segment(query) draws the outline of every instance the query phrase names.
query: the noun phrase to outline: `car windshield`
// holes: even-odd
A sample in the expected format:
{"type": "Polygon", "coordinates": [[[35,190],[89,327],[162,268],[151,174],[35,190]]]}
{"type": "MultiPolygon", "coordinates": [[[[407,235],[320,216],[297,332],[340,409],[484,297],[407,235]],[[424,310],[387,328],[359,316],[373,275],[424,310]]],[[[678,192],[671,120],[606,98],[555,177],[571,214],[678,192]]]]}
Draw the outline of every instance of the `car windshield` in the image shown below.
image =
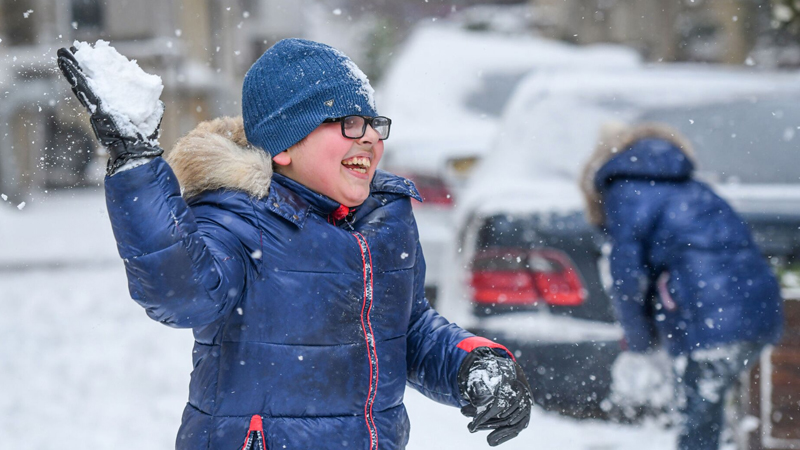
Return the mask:
{"type": "Polygon", "coordinates": [[[800,103],[780,99],[754,101],[745,101],[681,108],[651,110],[641,115],[640,120],[645,121],[665,122],[675,127],[688,137],[697,152],[699,174],[708,181],[721,183],[800,183],[800,165],[796,164],[797,150],[800,139],[800,103]]]}

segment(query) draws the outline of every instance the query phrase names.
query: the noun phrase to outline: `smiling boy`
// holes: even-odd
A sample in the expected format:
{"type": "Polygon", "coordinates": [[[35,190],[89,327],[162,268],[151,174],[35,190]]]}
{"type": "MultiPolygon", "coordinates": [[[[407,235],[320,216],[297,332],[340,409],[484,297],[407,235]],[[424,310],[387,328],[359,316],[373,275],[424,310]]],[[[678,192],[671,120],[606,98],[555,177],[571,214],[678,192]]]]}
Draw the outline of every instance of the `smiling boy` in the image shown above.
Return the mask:
{"type": "Polygon", "coordinates": [[[328,123],[323,123],[297,144],[273,157],[277,172],[299,182],[313,191],[324,193],[330,198],[347,207],[356,207],[365,201],[370,192],[370,183],[384,151],[384,145],[381,132],[387,136],[392,121],[384,117],[373,117],[370,126],[363,116],[349,115],[335,122],[328,119],[328,123]]]}
{"type": "Polygon", "coordinates": [[[410,426],[402,400],[406,383],[434,400],[459,407],[471,418],[470,431],[491,430],[488,441],[494,446],[514,437],[528,425],[532,397],[525,376],[508,351],[497,343],[475,336],[442,318],[424,298],[425,265],[409,198],[420,198],[411,182],[377,169],[392,122],[377,114],[367,78],[344,54],[324,44],[289,38],[274,45],[247,71],[242,92],[243,118],[224,118],[204,123],[179,141],[165,160],[144,137],[125,135],[90,89],[84,75],[68,49],[59,50],[59,65],[79,99],[91,110],[95,131],[110,153],[109,171],[105,184],[109,216],[126,267],[131,295],[152,318],[173,327],[193,328],[195,341],[189,397],[176,443],[177,449],[402,449],[407,445],[410,426]]]}

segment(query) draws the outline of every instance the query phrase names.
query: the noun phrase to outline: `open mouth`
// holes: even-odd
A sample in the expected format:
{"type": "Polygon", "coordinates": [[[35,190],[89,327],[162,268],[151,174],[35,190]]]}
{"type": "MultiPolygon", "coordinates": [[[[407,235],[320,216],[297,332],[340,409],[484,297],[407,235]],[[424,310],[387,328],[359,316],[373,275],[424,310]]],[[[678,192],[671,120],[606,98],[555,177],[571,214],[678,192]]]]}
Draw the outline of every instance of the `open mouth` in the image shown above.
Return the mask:
{"type": "Polygon", "coordinates": [[[351,170],[362,174],[366,174],[371,165],[370,159],[366,157],[353,157],[342,161],[342,165],[351,170]]]}

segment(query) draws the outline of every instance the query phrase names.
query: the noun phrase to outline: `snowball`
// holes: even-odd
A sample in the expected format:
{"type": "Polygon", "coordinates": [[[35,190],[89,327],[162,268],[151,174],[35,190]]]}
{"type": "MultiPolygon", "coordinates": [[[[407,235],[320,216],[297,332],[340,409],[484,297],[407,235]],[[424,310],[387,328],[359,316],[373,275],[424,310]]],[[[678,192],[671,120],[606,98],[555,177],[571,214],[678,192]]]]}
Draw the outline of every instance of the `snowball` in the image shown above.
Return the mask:
{"type": "Polygon", "coordinates": [[[484,387],[493,393],[497,387],[503,380],[501,369],[497,361],[489,361],[485,368],[472,370],[469,374],[467,383],[471,386],[476,384],[486,386],[484,387]]]}
{"type": "Polygon", "coordinates": [[[122,131],[137,132],[144,136],[150,136],[156,130],[163,112],[159,99],[164,86],[159,76],[146,73],[138,65],[135,60],[129,60],[118,52],[106,41],[98,39],[93,48],[90,43],[75,41],[73,45],[77,49],[75,56],[88,80],[89,85],[103,103],[103,107],[121,127],[132,126],[134,130],[128,129],[122,131]]]}

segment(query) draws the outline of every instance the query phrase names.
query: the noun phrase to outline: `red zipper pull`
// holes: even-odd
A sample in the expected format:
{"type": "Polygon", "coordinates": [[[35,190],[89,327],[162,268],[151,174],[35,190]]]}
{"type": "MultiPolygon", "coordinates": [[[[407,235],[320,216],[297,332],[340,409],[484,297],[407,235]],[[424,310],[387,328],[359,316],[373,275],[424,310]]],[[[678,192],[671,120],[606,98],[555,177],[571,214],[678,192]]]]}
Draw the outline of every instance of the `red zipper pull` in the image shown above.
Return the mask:
{"type": "Polygon", "coordinates": [[[263,423],[260,415],[253,415],[251,418],[248,434],[241,450],[266,450],[266,445],[263,432],[263,423]]]}
{"type": "Polygon", "coordinates": [[[344,218],[350,213],[350,209],[344,205],[340,204],[338,208],[334,211],[331,214],[334,219],[338,221],[343,219],[344,218]]]}

